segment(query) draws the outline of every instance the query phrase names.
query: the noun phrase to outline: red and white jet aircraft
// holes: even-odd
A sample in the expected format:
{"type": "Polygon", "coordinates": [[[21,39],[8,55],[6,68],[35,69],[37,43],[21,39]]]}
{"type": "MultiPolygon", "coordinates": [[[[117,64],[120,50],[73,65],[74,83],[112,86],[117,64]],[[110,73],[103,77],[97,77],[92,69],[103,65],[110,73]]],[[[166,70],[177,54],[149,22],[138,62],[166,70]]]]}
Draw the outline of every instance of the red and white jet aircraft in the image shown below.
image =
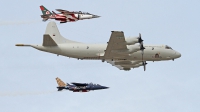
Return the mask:
{"type": "Polygon", "coordinates": [[[43,21],[47,21],[49,19],[54,19],[60,21],[60,23],[73,22],[80,20],[88,19],[97,18],[101,16],[94,15],[89,13],[81,12],[82,11],[77,12],[71,11],[73,12],[69,11],[60,9],[55,9],[59,12],[61,13],[55,13],[53,10],[52,13],[42,5],[41,4],[40,8],[43,14],[42,16],[41,14],[41,18],[43,18],[43,21]]]}

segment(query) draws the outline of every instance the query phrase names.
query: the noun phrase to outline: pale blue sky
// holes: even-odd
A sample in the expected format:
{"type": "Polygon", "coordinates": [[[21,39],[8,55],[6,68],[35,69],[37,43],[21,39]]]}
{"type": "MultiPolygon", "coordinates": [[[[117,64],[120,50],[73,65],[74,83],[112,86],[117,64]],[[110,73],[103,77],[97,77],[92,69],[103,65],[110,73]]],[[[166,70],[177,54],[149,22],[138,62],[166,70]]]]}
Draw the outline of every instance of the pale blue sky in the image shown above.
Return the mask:
{"type": "Polygon", "coordinates": [[[68,0],[51,1],[47,0],[40,1],[30,0],[1,0],[0,37],[1,38],[0,45],[0,93],[17,94],[8,96],[0,95],[0,111],[5,112],[78,112],[82,111],[87,112],[93,111],[98,112],[163,112],[198,112],[200,103],[200,81],[199,62],[200,22],[199,9],[200,11],[200,0],[150,0],[109,0],[94,1],[88,0],[81,1],[77,0],[70,1],[68,0]],[[174,61],[152,62],[148,62],[147,71],[144,72],[142,67],[128,71],[121,71],[107,63],[103,63],[100,61],[83,61],[75,59],[71,59],[61,56],[58,57],[54,54],[42,52],[32,48],[22,48],[14,46],[16,43],[37,44],[42,43],[44,33],[48,22],[41,22],[40,15],[42,14],[39,8],[42,4],[50,10],[54,10],[58,8],[77,11],[81,10],[102,16],[101,18],[58,25],[61,34],[65,37],[72,40],[89,43],[106,43],[109,39],[112,30],[117,30],[124,31],[125,36],[136,36],[141,32],[145,44],[167,44],[182,54],[182,57],[174,61]],[[37,94],[28,95],[30,93],[56,91],[57,84],[55,80],[56,77],[60,77],[64,82],[89,82],[98,83],[110,87],[108,90],[94,91],[87,93],[74,93],[69,91],[35,95],[37,94]],[[19,22],[39,21],[31,24],[14,25],[2,24],[8,21],[12,23],[19,22]],[[20,93],[27,93],[27,95],[17,95],[20,93]]]}

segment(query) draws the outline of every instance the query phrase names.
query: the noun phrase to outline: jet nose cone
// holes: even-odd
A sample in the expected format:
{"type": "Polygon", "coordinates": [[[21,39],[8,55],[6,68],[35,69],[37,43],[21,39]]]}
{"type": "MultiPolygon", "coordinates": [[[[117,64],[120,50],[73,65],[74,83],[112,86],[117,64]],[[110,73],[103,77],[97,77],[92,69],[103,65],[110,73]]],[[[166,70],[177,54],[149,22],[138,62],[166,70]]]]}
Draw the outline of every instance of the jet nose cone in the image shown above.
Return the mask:
{"type": "Polygon", "coordinates": [[[92,18],[99,18],[101,16],[96,15],[92,15],[92,18]]]}
{"type": "Polygon", "coordinates": [[[110,87],[102,86],[102,89],[108,89],[110,87]]]}
{"type": "Polygon", "coordinates": [[[181,57],[181,54],[178,52],[176,52],[176,57],[179,58],[181,57]]]}

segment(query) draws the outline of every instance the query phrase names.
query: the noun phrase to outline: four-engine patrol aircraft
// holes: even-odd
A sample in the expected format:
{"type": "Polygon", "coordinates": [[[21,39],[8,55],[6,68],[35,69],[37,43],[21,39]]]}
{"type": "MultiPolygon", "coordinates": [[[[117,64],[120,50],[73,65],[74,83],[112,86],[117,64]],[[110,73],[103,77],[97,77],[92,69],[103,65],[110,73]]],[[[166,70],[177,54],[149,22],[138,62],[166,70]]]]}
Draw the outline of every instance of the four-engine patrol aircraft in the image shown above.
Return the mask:
{"type": "Polygon", "coordinates": [[[58,91],[62,91],[64,89],[75,92],[88,92],[92,90],[95,90],[108,89],[109,87],[98,85],[100,84],[86,83],[70,83],[74,85],[71,85],[67,83],[65,84],[61,79],[57,77],[56,80],[58,85],[57,89],[58,87],[58,91]]]}
{"type": "Polygon", "coordinates": [[[56,24],[55,22],[49,22],[47,26],[45,34],[43,36],[43,44],[41,45],[16,44],[16,46],[30,46],[39,50],[65,56],[79,59],[84,60],[84,59],[89,60],[100,60],[105,61],[120,69],[121,70],[129,70],[132,68],[136,68],[142,66],[144,66],[144,71],[146,68],[146,61],[152,61],[173,60],[182,56],[181,55],[181,54],[173,49],[167,45],[143,45],[143,41],[140,34],[139,37],[124,38],[124,33],[121,31],[112,31],[112,33],[109,42],[106,43],[108,44],[89,44],[77,42],[70,40],[66,39],[60,34],[56,24]]]}
{"type": "Polygon", "coordinates": [[[52,13],[47,9],[43,6],[41,4],[40,8],[43,14],[42,16],[41,14],[41,18],[43,18],[43,21],[47,21],[49,19],[54,19],[60,21],[60,23],[73,22],[80,20],[88,19],[97,18],[101,16],[94,15],[86,12],[87,13],[83,12],[80,12],[82,11],[76,12],[72,11],[72,12],[65,10],[59,9],[55,9],[59,12],[61,13],[58,14],[53,11],[52,12],[52,13]]]}

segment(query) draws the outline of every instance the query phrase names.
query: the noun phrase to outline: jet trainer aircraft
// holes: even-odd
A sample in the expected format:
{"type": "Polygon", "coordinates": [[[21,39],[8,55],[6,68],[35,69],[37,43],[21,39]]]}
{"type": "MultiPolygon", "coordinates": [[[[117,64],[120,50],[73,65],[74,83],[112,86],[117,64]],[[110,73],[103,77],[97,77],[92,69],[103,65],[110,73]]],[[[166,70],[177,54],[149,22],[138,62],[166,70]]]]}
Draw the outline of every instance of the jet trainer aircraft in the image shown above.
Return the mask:
{"type": "Polygon", "coordinates": [[[58,87],[58,91],[62,91],[64,89],[75,92],[88,92],[92,90],[95,90],[108,89],[109,87],[98,85],[100,84],[86,83],[70,83],[74,85],[71,85],[67,83],[65,84],[61,79],[57,77],[56,80],[58,85],[57,89],[58,87]]]}
{"type": "Polygon", "coordinates": [[[109,42],[106,43],[108,44],[90,44],[82,43],[66,39],[60,34],[56,24],[55,22],[49,22],[47,26],[45,34],[43,36],[43,43],[44,44],[40,45],[16,44],[16,46],[29,46],[37,49],[42,51],[65,56],[79,59],[84,60],[102,60],[102,62],[106,61],[107,62],[121,70],[131,70],[131,68],[136,68],[142,66],[146,69],[146,61],[152,61],[173,60],[182,56],[181,55],[181,54],[173,49],[167,45],[143,45],[143,41],[140,34],[138,37],[134,37],[126,38],[124,37],[124,33],[121,31],[112,31],[109,42]]]}
{"type": "Polygon", "coordinates": [[[40,8],[43,14],[42,16],[41,14],[41,18],[43,18],[43,21],[47,21],[49,19],[54,19],[60,21],[60,23],[73,22],[80,20],[88,19],[97,18],[101,16],[94,15],[87,12],[80,12],[82,11],[77,12],[71,11],[73,12],[69,11],[60,9],[55,9],[59,12],[61,13],[58,14],[53,11],[52,12],[52,13],[47,9],[43,6],[41,4],[40,8]]]}

